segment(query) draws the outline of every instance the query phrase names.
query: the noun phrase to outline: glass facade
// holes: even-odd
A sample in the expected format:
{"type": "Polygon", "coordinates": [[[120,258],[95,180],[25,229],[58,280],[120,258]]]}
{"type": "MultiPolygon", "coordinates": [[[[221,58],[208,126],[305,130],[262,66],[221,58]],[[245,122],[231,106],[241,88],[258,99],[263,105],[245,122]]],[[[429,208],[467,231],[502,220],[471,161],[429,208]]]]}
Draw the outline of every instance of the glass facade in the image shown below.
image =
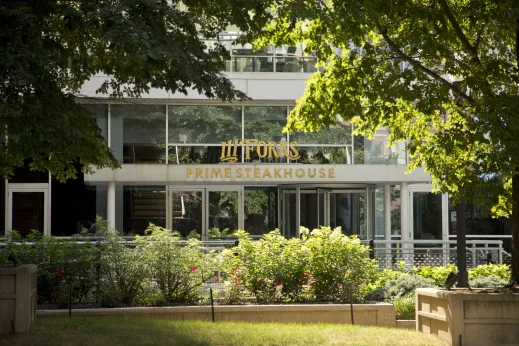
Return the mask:
{"type": "Polygon", "coordinates": [[[111,133],[111,147],[117,160],[121,163],[166,163],[166,157],[165,153],[166,143],[166,107],[162,105],[119,104],[118,104],[111,104],[110,109],[111,133]]]}
{"type": "Polygon", "coordinates": [[[361,136],[353,136],[352,124],[344,121],[337,115],[336,124],[317,132],[308,132],[282,133],[287,123],[287,115],[291,108],[287,106],[226,106],[204,105],[169,105],[111,104],[106,110],[103,105],[88,105],[97,115],[96,120],[102,129],[110,124],[110,143],[115,156],[120,163],[133,164],[167,163],[172,164],[217,164],[221,162],[222,144],[236,140],[242,142],[235,148],[235,162],[252,163],[256,162],[318,164],[406,164],[406,154],[403,146],[387,147],[387,131],[383,129],[378,132],[374,139],[368,140],[361,136]],[[291,142],[297,148],[299,157],[291,158],[281,155],[277,157],[266,157],[258,154],[257,145],[261,141],[268,143],[275,143],[276,152],[290,152],[291,142]],[[109,120],[104,115],[106,111],[110,113],[109,120]]]}

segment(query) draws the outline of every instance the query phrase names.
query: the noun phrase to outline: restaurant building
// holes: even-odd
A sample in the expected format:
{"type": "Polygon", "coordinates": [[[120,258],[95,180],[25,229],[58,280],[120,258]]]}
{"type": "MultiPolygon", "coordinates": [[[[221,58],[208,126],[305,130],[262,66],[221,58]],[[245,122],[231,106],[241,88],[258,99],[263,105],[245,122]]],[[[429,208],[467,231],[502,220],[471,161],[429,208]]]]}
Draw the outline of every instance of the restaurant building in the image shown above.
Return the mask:
{"type": "MultiPolygon", "coordinates": [[[[35,229],[52,236],[70,236],[92,225],[97,214],[125,235],[143,234],[149,223],[176,230],[186,237],[196,235],[205,240],[226,238],[235,229],[245,229],[255,238],[277,227],[286,237],[298,237],[300,225],[310,228],[320,226],[341,227],[346,234],[355,234],[364,239],[409,240],[453,240],[456,234],[456,212],[450,205],[448,196],[431,193],[431,177],[422,168],[406,174],[408,159],[404,143],[391,147],[387,145],[388,129],[380,129],[372,139],[354,135],[352,125],[337,118],[337,124],[318,133],[283,133],[287,117],[296,100],[303,95],[306,81],[315,70],[315,57],[303,55],[302,46],[270,48],[254,53],[250,47],[233,45],[229,34],[230,61],[226,64],[226,74],[236,87],[248,95],[252,101],[229,103],[207,99],[193,91],[186,96],[153,89],[142,98],[117,101],[100,98],[95,92],[107,76],[96,76],[83,86],[78,101],[92,111],[106,141],[123,168],[116,170],[103,169],[61,184],[48,174],[30,172],[26,169],[17,169],[13,179],[1,182],[3,231],[14,229],[22,233],[35,229]]],[[[495,237],[507,241],[510,231],[507,221],[492,219],[480,209],[469,206],[467,214],[468,233],[472,236],[495,237]]]]}

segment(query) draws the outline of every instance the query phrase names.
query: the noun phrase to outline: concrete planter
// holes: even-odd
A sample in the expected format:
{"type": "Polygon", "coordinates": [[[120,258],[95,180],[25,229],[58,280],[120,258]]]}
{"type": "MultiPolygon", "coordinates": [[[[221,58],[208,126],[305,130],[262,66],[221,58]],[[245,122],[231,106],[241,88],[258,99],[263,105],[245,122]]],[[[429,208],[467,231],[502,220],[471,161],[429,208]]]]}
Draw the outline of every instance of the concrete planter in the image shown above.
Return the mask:
{"type": "Polygon", "coordinates": [[[416,320],[397,320],[396,323],[396,327],[398,328],[407,329],[411,329],[415,330],[416,328],[416,320]]]}
{"type": "Polygon", "coordinates": [[[425,333],[437,335],[448,341],[454,346],[468,345],[472,346],[519,345],[519,294],[478,293],[462,292],[458,290],[449,291],[429,288],[422,288],[416,290],[416,308],[417,330],[425,333]]]}
{"type": "Polygon", "coordinates": [[[34,265],[22,265],[15,267],[0,267],[0,333],[19,332],[28,332],[34,320],[36,311],[36,302],[37,296],[36,292],[37,278],[37,267],[34,265]]]}
{"type": "MultiPolygon", "coordinates": [[[[215,321],[275,322],[286,323],[318,323],[351,324],[350,305],[329,304],[299,305],[255,305],[233,306],[215,306],[215,321]]],[[[211,320],[211,306],[184,306],[180,307],[142,307],[99,309],[72,309],[72,316],[113,316],[159,318],[178,320],[211,320]]],[[[381,303],[382,304],[353,304],[354,323],[360,325],[368,325],[390,327],[396,327],[396,313],[393,305],[381,303]]],[[[68,316],[68,310],[39,310],[37,316],[68,316]]]]}

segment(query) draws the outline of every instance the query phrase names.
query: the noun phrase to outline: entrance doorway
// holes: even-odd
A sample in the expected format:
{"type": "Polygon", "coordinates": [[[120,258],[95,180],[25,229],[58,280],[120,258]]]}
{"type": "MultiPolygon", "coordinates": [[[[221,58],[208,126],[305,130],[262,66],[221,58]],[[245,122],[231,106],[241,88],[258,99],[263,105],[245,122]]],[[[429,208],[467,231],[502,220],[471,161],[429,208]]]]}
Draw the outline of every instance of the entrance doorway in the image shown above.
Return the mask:
{"type": "Polygon", "coordinates": [[[283,216],[279,226],[284,237],[299,237],[299,226],[303,226],[311,230],[320,226],[328,226],[332,228],[341,227],[344,234],[357,236],[362,239],[368,239],[373,233],[371,228],[374,223],[372,219],[374,214],[370,209],[373,205],[373,187],[329,187],[323,186],[315,187],[303,186],[281,187],[280,191],[282,211],[283,216]]]}
{"type": "Polygon", "coordinates": [[[168,222],[166,227],[178,232],[184,237],[197,237],[204,240],[227,238],[238,229],[243,229],[243,187],[230,187],[186,188],[188,187],[178,188],[172,185],[168,191],[168,213],[167,218],[168,222]]]}
{"type": "Polygon", "coordinates": [[[431,185],[409,185],[409,192],[410,199],[409,204],[409,224],[411,228],[411,235],[413,240],[448,240],[448,207],[448,194],[438,194],[432,193],[432,189],[431,185]]]}
{"type": "Polygon", "coordinates": [[[14,230],[18,232],[23,236],[28,235],[32,230],[36,230],[46,235],[50,235],[49,228],[49,210],[48,206],[49,190],[48,184],[16,184],[12,183],[8,185],[8,211],[6,221],[6,230],[14,230]]]}

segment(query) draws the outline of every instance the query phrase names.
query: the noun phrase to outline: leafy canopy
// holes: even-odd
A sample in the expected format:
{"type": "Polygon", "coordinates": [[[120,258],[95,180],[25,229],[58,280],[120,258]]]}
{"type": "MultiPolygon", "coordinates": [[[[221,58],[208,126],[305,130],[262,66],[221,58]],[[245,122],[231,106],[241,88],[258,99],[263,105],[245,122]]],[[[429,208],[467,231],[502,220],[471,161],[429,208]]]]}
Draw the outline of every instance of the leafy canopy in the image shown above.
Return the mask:
{"type": "MultiPolygon", "coordinates": [[[[493,210],[500,215],[507,215],[511,207],[511,178],[519,169],[519,113],[517,49],[519,2],[511,0],[496,1],[474,0],[372,0],[368,1],[348,0],[272,0],[260,1],[244,1],[252,13],[252,24],[241,25],[251,39],[255,39],[258,46],[270,43],[275,45],[305,43],[307,53],[316,52],[322,69],[309,79],[305,93],[291,113],[287,130],[317,131],[336,122],[336,113],[355,124],[356,132],[372,136],[379,126],[390,127],[390,142],[407,141],[411,158],[410,169],[422,166],[431,173],[436,190],[449,191],[454,196],[474,194],[479,204],[499,205],[493,210]]],[[[241,13],[222,6],[222,1],[207,1],[206,11],[230,13],[228,19],[233,20],[241,13]]]]}
{"type": "Polygon", "coordinates": [[[12,175],[14,166],[22,166],[25,160],[30,160],[32,170],[48,170],[60,180],[75,177],[76,172],[73,163],[79,163],[89,172],[89,166],[117,168],[118,164],[103,139],[89,112],[80,107],[75,96],[89,79],[94,75],[108,76],[96,92],[114,97],[137,97],[153,88],[186,94],[191,88],[207,97],[228,100],[244,97],[220,71],[228,52],[219,44],[208,47],[201,37],[214,38],[228,24],[212,14],[205,15],[183,11],[175,1],[153,0],[30,1],[7,0],[0,3],[0,139],[9,138],[6,146],[0,146],[0,177],[12,175]]]}

